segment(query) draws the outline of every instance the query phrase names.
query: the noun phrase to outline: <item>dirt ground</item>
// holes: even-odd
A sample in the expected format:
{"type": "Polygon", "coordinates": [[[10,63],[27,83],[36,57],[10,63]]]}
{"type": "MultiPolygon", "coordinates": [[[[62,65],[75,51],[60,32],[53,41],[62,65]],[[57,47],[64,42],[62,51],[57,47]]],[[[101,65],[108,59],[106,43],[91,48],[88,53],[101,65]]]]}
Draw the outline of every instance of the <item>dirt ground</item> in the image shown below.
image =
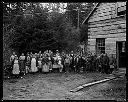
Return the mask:
{"type": "Polygon", "coordinates": [[[109,75],[97,73],[89,73],[79,74],[71,73],[67,74],[61,73],[54,73],[42,74],[36,73],[35,75],[29,74],[23,77],[25,78],[21,79],[11,79],[3,80],[3,100],[123,100],[123,102],[126,98],[126,78],[121,78],[117,80],[108,81],[108,82],[95,85],[91,86],[92,87],[87,87],[79,91],[74,93],[70,92],[70,90],[75,88],[86,83],[92,82],[94,81],[103,79],[109,75]]]}

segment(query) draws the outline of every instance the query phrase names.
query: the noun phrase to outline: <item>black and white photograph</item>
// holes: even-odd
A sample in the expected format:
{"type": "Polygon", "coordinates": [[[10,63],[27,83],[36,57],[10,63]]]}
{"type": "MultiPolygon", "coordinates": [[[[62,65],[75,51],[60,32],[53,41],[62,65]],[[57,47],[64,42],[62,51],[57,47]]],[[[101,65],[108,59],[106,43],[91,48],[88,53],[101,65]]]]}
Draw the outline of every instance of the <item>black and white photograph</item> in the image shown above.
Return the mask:
{"type": "Polygon", "coordinates": [[[127,101],[126,96],[126,82],[127,84],[126,75],[126,8],[126,1],[104,2],[6,2],[2,1],[3,9],[3,92],[2,101],[7,100],[104,100],[127,101]]]}

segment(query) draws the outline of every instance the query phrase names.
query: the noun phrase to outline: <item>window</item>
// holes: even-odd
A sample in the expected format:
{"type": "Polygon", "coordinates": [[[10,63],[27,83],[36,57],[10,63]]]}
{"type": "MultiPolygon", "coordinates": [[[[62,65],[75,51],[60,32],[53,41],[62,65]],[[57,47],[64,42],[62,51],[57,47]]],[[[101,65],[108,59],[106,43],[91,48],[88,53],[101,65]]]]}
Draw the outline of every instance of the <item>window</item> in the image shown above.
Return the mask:
{"type": "Polygon", "coordinates": [[[117,16],[125,15],[126,13],[126,2],[117,2],[117,16]]]}
{"type": "Polygon", "coordinates": [[[96,53],[98,54],[105,53],[105,38],[97,38],[96,41],[96,53]]]}

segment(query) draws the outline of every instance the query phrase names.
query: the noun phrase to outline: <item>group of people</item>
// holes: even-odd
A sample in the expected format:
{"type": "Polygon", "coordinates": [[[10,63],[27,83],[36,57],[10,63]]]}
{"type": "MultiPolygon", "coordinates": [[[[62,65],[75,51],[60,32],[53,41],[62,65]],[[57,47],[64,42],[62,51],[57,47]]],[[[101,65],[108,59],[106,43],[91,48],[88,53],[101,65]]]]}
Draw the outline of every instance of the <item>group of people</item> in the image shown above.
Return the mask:
{"type": "Polygon", "coordinates": [[[11,65],[12,71],[11,70],[13,77],[14,75],[17,79],[20,76],[26,75],[28,73],[32,73],[41,72],[39,73],[46,72],[51,72],[55,69],[58,68],[61,73],[62,72],[68,73],[70,72],[74,72],[78,73],[83,72],[92,72],[96,71],[102,73],[112,73],[113,69],[116,68],[116,60],[112,54],[111,57],[108,57],[107,54],[101,54],[101,55],[97,57],[96,54],[91,54],[91,53],[87,55],[81,54],[77,54],[72,51],[71,51],[70,55],[68,52],[68,54],[63,52],[61,53],[60,54],[58,50],[56,50],[56,53],[54,53],[50,50],[46,50],[46,51],[42,53],[40,50],[39,53],[32,54],[34,53],[31,52],[26,54],[26,57],[23,52],[19,58],[15,53],[14,51],[12,55],[10,58],[11,65]],[[58,64],[58,67],[57,66],[58,64]]]}

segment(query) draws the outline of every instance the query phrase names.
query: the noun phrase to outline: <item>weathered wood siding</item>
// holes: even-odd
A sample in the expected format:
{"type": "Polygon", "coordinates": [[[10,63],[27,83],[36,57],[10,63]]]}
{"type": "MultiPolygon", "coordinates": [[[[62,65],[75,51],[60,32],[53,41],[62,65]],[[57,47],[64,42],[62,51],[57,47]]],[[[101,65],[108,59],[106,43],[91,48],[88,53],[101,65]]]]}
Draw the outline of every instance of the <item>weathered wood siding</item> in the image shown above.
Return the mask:
{"type": "MultiPolygon", "coordinates": [[[[96,44],[96,38],[106,38],[105,41],[105,52],[109,54],[110,53],[116,54],[116,41],[126,41],[126,16],[123,16],[117,17],[117,10],[116,12],[117,8],[117,3],[100,3],[96,10],[93,13],[90,17],[88,21],[88,50],[92,52],[93,53],[94,53],[96,52],[95,48],[96,44]]],[[[122,2],[118,4],[122,5],[122,2]]]]}

